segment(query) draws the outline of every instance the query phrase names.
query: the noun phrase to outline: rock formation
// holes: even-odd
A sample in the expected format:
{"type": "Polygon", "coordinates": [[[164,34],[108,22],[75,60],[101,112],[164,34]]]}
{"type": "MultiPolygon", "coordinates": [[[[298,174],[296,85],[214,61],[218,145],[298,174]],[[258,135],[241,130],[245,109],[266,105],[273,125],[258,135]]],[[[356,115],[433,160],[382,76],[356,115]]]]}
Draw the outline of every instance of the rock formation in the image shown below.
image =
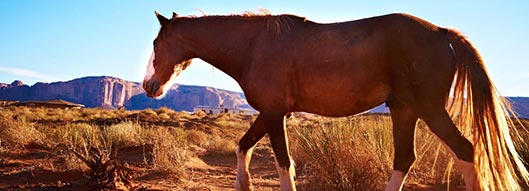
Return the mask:
{"type": "Polygon", "coordinates": [[[192,111],[194,106],[198,105],[217,106],[221,104],[227,107],[238,107],[249,108],[244,96],[242,93],[227,91],[209,87],[178,85],[171,87],[166,96],[159,100],[146,97],[140,83],[132,82],[117,78],[105,76],[99,77],[86,77],[64,82],[42,83],[37,83],[32,86],[25,85],[20,81],[16,81],[10,84],[0,84],[0,100],[32,101],[40,101],[60,99],[82,104],[88,107],[115,108],[124,107],[131,109],[135,109],[156,108],[164,106],[178,111],[183,110],[192,111]]]}

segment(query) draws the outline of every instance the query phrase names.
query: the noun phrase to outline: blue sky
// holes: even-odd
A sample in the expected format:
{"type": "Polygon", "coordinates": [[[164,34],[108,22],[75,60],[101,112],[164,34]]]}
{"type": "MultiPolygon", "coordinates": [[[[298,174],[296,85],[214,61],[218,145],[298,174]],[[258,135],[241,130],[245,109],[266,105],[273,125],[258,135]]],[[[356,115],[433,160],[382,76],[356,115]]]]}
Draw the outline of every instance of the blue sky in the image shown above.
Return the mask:
{"type": "MultiPolygon", "coordinates": [[[[168,17],[174,11],[182,15],[201,15],[200,9],[210,15],[233,14],[264,8],[275,14],[289,13],[304,16],[311,20],[319,22],[338,22],[397,12],[403,12],[415,15],[440,26],[456,28],[465,33],[481,53],[493,80],[503,95],[510,96],[529,96],[529,16],[529,1],[459,1],[455,0],[437,1],[430,0],[417,2],[407,1],[311,1],[286,1],[282,0],[230,1],[213,0],[192,1],[88,0],[81,1],[65,0],[44,1],[40,0],[1,0],[0,5],[0,82],[9,83],[17,79],[31,85],[39,81],[44,82],[65,81],[80,77],[108,75],[134,81],[141,81],[152,47],[152,42],[159,27],[153,12],[157,10],[168,17]]],[[[199,60],[195,60],[189,69],[183,72],[177,79],[176,83],[213,86],[224,89],[240,91],[237,83],[218,70],[199,60]]]]}

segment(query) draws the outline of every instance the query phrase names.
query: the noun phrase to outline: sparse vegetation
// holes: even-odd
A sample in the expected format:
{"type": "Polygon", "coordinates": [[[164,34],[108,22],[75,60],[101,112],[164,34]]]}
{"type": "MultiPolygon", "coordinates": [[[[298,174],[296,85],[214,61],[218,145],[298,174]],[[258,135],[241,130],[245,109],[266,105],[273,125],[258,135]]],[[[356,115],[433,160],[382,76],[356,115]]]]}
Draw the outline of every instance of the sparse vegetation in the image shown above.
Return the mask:
{"type": "Polygon", "coordinates": [[[236,148],[236,143],[235,141],[226,139],[219,136],[212,136],[209,141],[209,143],[207,147],[208,153],[213,154],[229,155],[233,155],[236,148]]]}
{"type": "Polygon", "coordinates": [[[2,116],[0,119],[0,147],[10,149],[16,148],[20,148],[33,142],[40,143],[42,144],[42,142],[45,137],[42,133],[38,131],[34,128],[34,124],[28,123],[18,120],[13,119],[9,117],[2,116]]]}
{"type": "MultiPolygon", "coordinates": [[[[158,187],[162,189],[189,189],[207,186],[197,180],[197,173],[206,173],[205,177],[210,178],[212,172],[217,176],[233,176],[234,167],[222,167],[223,171],[211,171],[210,167],[199,168],[200,164],[216,165],[215,160],[220,160],[218,165],[234,165],[235,160],[234,151],[238,140],[250,126],[255,117],[229,114],[220,115],[192,114],[184,112],[177,112],[167,108],[151,109],[139,111],[93,109],[60,109],[13,107],[0,108],[0,169],[10,169],[9,164],[19,159],[10,160],[9,156],[18,156],[25,150],[47,153],[40,156],[44,162],[20,169],[32,169],[31,174],[39,171],[76,172],[80,173],[86,178],[54,185],[58,187],[72,188],[84,182],[96,182],[95,187],[111,189],[134,188],[148,185],[149,177],[155,176],[173,183],[168,187],[158,187]],[[190,162],[204,159],[205,162],[191,165],[190,162]]],[[[369,188],[376,190],[383,190],[391,174],[393,152],[391,122],[389,115],[364,115],[342,118],[327,118],[304,114],[297,114],[287,120],[291,153],[296,163],[298,185],[300,190],[363,190],[369,188]]],[[[416,132],[417,160],[411,170],[406,184],[408,190],[414,190],[414,185],[424,185],[430,188],[443,189],[464,185],[462,178],[453,166],[453,162],[449,154],[424,124],[420,123],[416,132]]],[[[272,152],[268,149],[269,143],[265,137],[254,152],[254,159],[263,166],[256,169],[266,168],[274,170],[272,152]]],[[[519,146],[521,155],[525,158],[529,158],[528,145],[521,140],[519,146]]],[[[0,175],[6,177],[15,170],[1,170],[0,175]]],[[[226,178],[217,180],[231,186],[231,180],[226,178]]],[[[270,182],[264,185],[278,185],[277,179],[270,182]]],[[[21,187],[27,189],[40,188],[36,185],[21,187]]],[[[0,189],[7,189],[12,187],[0,186],[0,189]]],[[[528,127],[529,121],[521,121],[528,127]]],[[[260,177],[262,182],[269,179],[260,177]]],[[[528,138],[527,133],[521,138],[528,138]]],[[[260,173],[259,169],[251,172],[260,173]]],[[[32,160],[34,155],[28,155],[32,160]]]]}
{"type": "Polygon", "coordinates": [[[186,168],[184,164],[189,158],[189,154],[187,150],[187,141],[185,138],[185,133],[181,130],[172,130],[165,128],[156,128],[153,133],[153,167],[157,170],[162,172],[166,172],[175,173],[179,177],[184,176],[186,172],[186,168]]]}
{"type": "Polygon", "coordinates": [[[147,133],[144,127],[137,123],[134,123],[130,121],[125,121],[120,123],[111,125],[103,128],[103,132],[102,133],[105,137],[105,139],[111,141],[115,145],[119,147],[126,147],[137,146],[146,144],[147,133]]]}
{"type": "Polygon", "coordinates": [[[363,190],[363,188],[370,188],[373,190],[383,190],[385,187],[385,182],[391,170],[391,132],[386,130],[391,127],[387,123],[387,117],[381,117],[375,120],[367,117],[360,117],[356,118],[342,118],[334,119],[322,118],[317,121],[310,127],[303,126],[292,128],[291,146],[300,175],[305,175],[310,183],[306,186],[318,190],[363,190]]]}
{"type": "MultiPolygon", "coordinates": [[[[391,120],[389,115],[361,115],[356,117],[338,118],[327,118],[323,117],[313,118],[294,119],[290,122],[297,125],[290,129],[290,141],[292,154],[297,166],[298,175],[305,176],[308,180],[304,187],[331,190],[362,190],[367,187],[377,190],[383,190],[392,172],[393,154],[393,144],[391,120]]],[[[438,189],[446,189],[450,186],[463,186],[464,182],[458,171],[452,168],[453,161],[444,147],[434,135],[433,135],[421,121],[417,128],[415,141],[416,145],[417,160],[410,171],[407,181],[408,185],[415,185],[419,184],[432,186],[438,189]]]]}

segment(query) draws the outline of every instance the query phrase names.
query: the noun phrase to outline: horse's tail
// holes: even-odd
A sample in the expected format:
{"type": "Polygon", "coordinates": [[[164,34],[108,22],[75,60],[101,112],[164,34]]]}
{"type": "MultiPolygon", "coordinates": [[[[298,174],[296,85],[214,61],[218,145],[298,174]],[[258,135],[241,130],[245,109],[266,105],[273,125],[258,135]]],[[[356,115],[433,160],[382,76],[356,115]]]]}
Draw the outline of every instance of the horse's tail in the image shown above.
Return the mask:
{"type": "Polygon", "coordinates": [[[467,39],[462,34],[455,30],[447,29],[447,36],[455,57],[456,68],[453,91],[453,100],[450,106],[451,114],[457,119],[456,121],[462,129],[468,128],[471,129],[474,147],[474,167],[475,167],[480,190],[503,190],[508,191],[521,189],[520,182],[527,183],[529,179],[529,174],[516,150],[510,134],[509,124],[513,127],[512,131],[513,135],[518,136],[518,132],[514,128],[514,121],[507,115],[511,114],[515,116],[508,102],[503,98],[499,94],[488,75],[481,57],[477,51],[467,39]]]}

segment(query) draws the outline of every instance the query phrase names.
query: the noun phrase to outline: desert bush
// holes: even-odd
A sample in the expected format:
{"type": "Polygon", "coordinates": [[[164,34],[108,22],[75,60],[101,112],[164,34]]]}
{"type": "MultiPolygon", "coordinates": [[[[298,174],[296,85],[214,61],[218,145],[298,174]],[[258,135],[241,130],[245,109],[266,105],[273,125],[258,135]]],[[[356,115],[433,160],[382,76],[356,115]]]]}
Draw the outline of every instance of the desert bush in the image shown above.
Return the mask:
{"type": "MultiPolygon", "coordinates": [[[[195,113],[194,112],[194,116],[199,117],[197,118],[202,118],[206,116],[207,114],[202,110],[199,111],[195,113]]],[[[188,115],[185,111],[184,114],[185,112],[188,116],[189,114],[188,115]]]]}
{"type": "Polygon", "coordinates": [[[143,110],[140,112],[143,113],[147,115],[150,115],[157,116],[157,112],[150,108],[143,110]]]}
{"type": "Polygon", "coordinates": [[[208,154],[212,154],[229,155],[233,155],[237,145],[236,144],[233,140],[226,139],[217,135],[214,135],[210,137],[209,143],[206,147],[207,151],[208,154]]]}
{"type": "Polygon", "coordinates": [[[99,110],[100,113],[100,117],[104,119],[106,119],[117,118],[118,116],[114,110],[102,109],[99,110]]]}
{"type": "Polygon", "coordinates": [[[56,122],[57,121],[73,121],[77,118],[78,118],[75,113],[76,112],[74,112],[70,110],[65,110],[65,112],[61,115],[57,116],[56,122]]]}
{"type": "Polygon", "coordinates": [[[117,148],[111,145],[110,148],[93,148],[84,154],[80,153],[75,150],[70,150],[70,154],[72,154],[86,166],[88,171],[86,176],[90,183],[89,185],[95,190],[134,190],[134,185],[132,182],[132,170],[129,168],[127,163],[117,158],[117,148]]]}
{"type": "Polygon", "coordinates": [[[160,113],[159,115],[158,113],[158,118],[161,120],[170,120],[171,118],[171,116],[167,113],[160,113]]]}
{"type": "Polygon", "coordinates": [[[24,122],[28,122],[33,121],[35,116],[34,114],[40,112],[35,112],[31,111],[31,108],[27,107],[11,107],[10,106],[9,111],[6,112],[12,113],[13,118],[15,118],[19,121],[24,122]]]}
{"type": "Polygon", "coordinates": [[[194,130],[187,130],[186,133],[187,137],[187,141],[190,145],[191,144],[203,147],[209,145],[208,135],[202,131],[194,130]]]}
{"type": "Polygon", "coordinates": [[[189,158],[189,154],[187,148],[187,142],[183,130],[175,130],[173,131],[167,128],[162,127],[158,128],[154,128],[151,133],[151,137],[153,142],[153,149],[152,153],[153,157],[153,165],[156,170],[164,172],[168,172],[176,174],[177,176],[181,176],[185,175],[186,169],[184,164],[189,158]]]}
{"type": "Polygon", "coordinates": [[[106,140],[119,147],[136,146],[144,144],[146,140],[146,135],[143,128],[140,124],[129,121],[123,122],[106,127],[103,128],[103,135],[106,140]]]}
{"type": "Polygon", "coordinates": [[[159,114],[168,114],[175,113],[175,111],[167,107],[163,106],[164,107],[161,107],[155,110],[156,113],[159,114]]]}
{"type": "Polygon", "coordinates": [[[349,118],[329,119],[323,118],[313,127],[295,127],[291,129],[293,137],[290,140],[292,152],[299,171],[301,175],[307,176],[308,182],[306,186],[318,190],[363,190],[367,188],[374,190],[382,190],[385,186],[385,182],[391,171],[391,161],[387,161],[391,158],[390,148],[385,148],[391,146],[391,133],[383,129],[388,129],[387,125],[369,126],[374,124],[362,125],[367,122],[361,118],[349,118]]]}
{"type": "Polygon", "coordinates": [[[149,108],[150,109],[146,109],[141,111],[136,115],[138,115],[138,119],[140,119],[148,121],[157,120],[158,118],[158,114],[153,110],[149,108]]]}
{"type": "Polygon", "coordinates": [[[225,128],[230,128],[239,129],[243,127],[246,127],[247,124],[242,123],[240,120],[235,119],[231,117],[219,117],[214,123],[220,127],[225,128]]]}
{"type": "Polygon", "coordinates": [[[97,147],[101,146],[102,142],[102,135],[100,129],[96,126],[91,125],[86,123],[69,123],[64,126],[56,128],[54,134],[55,139],[58,144],[66,146],[68,148],[84,148],[97,147]]]}
{"type": "Polygon", "coordinates": [[[33,115],[34,118],[30,121],[36,121],[45,120],[49,117],[48,116],[46,112],[34,112],[33,115]]]}
{"type": "Polygon", "coordinates": [[[95,149],[104,148],[110,148],[104,140],[100,129],[96,126],[85,123],[68,123],[68,124],[54,128],[49,128],[43,129],[47,134],[50,141],[54,142],[56,150],[61,150],[68,151],[60,157],[64,158],[64,164],[66,169],[71,170],[87,170],[87,166],[83,162],[81,159],[74,154],[75,152],[80,153],[84,156],[88,156],[91,150],[95,149]]]}
{"type": "Polygon", "coordinates": [[[21,148],[28,144],[32,142],[42,144],[44,139],[45,139],[45,135],[41,133],[35,129],[34,124],[14,119],[10,117],[2,117],[0,120],[0,147],[9,148],[21,148]]]}
{"type": "Polygon", "coordinates": [[[86,109],[81,109],[79,112],[79,119],[87,120],[92,118],[95,114],[95,111],[93,109],[89,109],[85,108],[86,109]]]}

